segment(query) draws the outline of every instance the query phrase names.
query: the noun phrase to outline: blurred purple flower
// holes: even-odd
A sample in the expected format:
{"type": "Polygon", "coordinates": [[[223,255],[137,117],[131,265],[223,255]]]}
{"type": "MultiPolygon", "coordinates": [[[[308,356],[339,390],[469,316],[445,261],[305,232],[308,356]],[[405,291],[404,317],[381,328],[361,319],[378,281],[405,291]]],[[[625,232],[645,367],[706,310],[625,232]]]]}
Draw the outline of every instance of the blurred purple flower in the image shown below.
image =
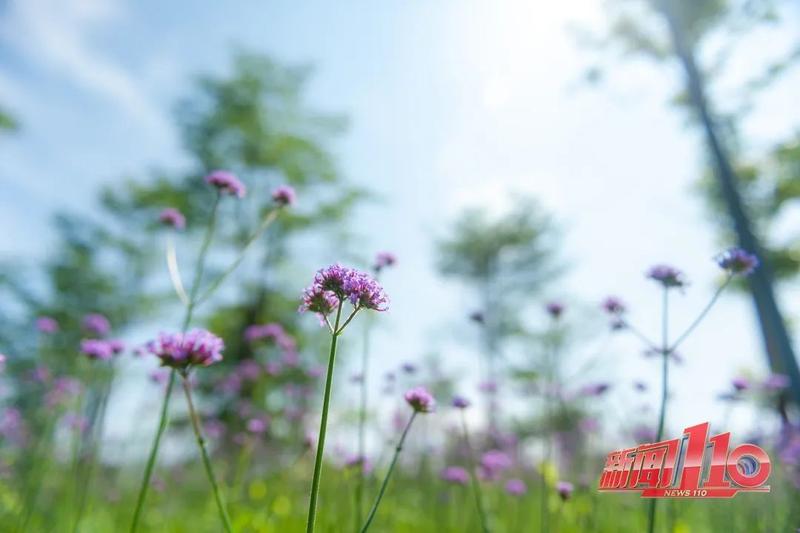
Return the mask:
{"type": "Polygon", "coordinates": [[[104,315],[97,313],[87,314],[83,319],[82,324],[84,330],[89,333],[102,337],[106,335],[110,332],[111,326],[109,320],[104,315]]]}
{"type": "Polygon", "coordinates": [[[236,176],[229,172],[222,170],[216,170],[205,177],[205,181],[216,188],[222,194],[226,194],[242,198],[246,195],[246,187],[236,176]]]}
{"type": "Polygon", "coordinates": [[[564,305],[559,302],[554,302],[547,303],[546,308],[547,313],[554,319],[559,319],[563,313],[565,309],[564,305]]]}
{"type": "Polygon", "coordinates": [[[115,352],[111,343],[105,340],[93,339],[83,339],[80,344],[80,351],[91,359],[107,361],[111,359],[115,352]]]}
{"type": "Polygon", "coordinates": [[[746,276],[752,273],[759,265],[759,261],[756,256],[740,248],[732,248],[716,256],[716,261],[720,267],[732,275],[741,275],[746,276]]]}
{"type": "Polygon", "coordinates": [[[47,316],[39,316],[36,321],[36,327],[39,332],[47,334],[53,334],[59,331],[60,326],[57,320],[51,317],[47,316]]]}
{"type": "Polygon", "coordinates": [[[731,383],[733,387],[737,392],[741,392],[746,390],[750,387],[749,380],[744,377],[736,377],[732,379],[731,383]]]}
{"type": "Polygon", "coordinates": [[[774,373],[767,377],[763,383],[763,387],[767,390],[773,392],[778,392],[783,390],[789,387],[790,383],[790,379],[787,375],[778,373],[774,373]]]}
{"type": "Polygon", "coordinates": [[[612,315],[618,315],[622,314],[626,311],[626,307],[622,300],[614,296],[608,296],[601,304],[604,311],[612,315]]]}
{"type": "Polygon", "coordinates": [[[600,425],[599,421],[595,418],[587,417],[589,418],[583,418],[579,423],[579,427],[583,432],[590,433],[594,433],[600,429],[600,425]]]}
{"type": "Polygon", "coordinates": [[[459,396],[453,396],[452,403],[453,407],[460,409],[464,409],[470,406],[470,402],[465,397],[459,396]]]}
{"type": "Polygon", "coordinates": [[[574,490],[574,487],[572,483],[564,481],[558,481],[556,484],[556,490],[563,501],[569,500],[574,490]]]}
{"type": "Polygon", "coordinates": [[[650,443],[656,440],[656,434],[654,430],[646,426],[638,426],[633,429],[632,433],[635,440],[640,443],[650,443]]]}
{"type": "Polygon", "coordinates": [[[247,421],[247,429],[250,433],[257,434],[262,434],[266,432],[268,425],[266,420],[262,418],[253,418],[247,421]]]}
{"type": "Polygon", "coordinates": [[[432,395],[423,387],[419,386],[408,390],[404,395],[405,401],[418,413],[429,413],[435,411],[436,403],[432,395]]]}
{"type": "Polygon", "coordinates": [[[608,383],[597,383],[583,386],[580,390],[581,395],[584,396],[597,397],[602,395],[609,390],[610,386],[608,383]]]}
{"type": "Polygon", "coordinates": [[[635,390],[639,392],[644,392],[648,389],[647,384],[641,381],[635,381],[633,385],[635,390]]]}
{"type": "Polygon", "coordinates": [[[523,496],[527,491],[527,486],[522,480],[518,479],[511,479],[505,484],[505,489],[508,494],[515,496],[523,496]]]}
{"type": "Polygon", "coordinates": [[[468,319],[478,324],[485,324],[485,316],[483,312],[481,311],[474,311],[469,314],[468,319]]]}
{"type": "Polygon", "coordinates": [[[185,228],[186,224],[185,216],[177,209],[172,207],[164,208],[159,215],[159,222],[166,226],[181,230],[185,228]]]}
{"type": "Polygon", "coordinates": [[[408,363],[408,362],[401,365],[401,369],[404,373],[409,374],[414,374],[417,370],[417,366],[412,363],[408,363]]]}
{"type": "Polygon", "coordinates": [[[441,479],[449,483],[460,485],[466,485],[469,481],[469,474],[464,468],[457,466],[449,466],[442,470],[440,475],[441,479]]]}
{"type": "Polygon", "coordinates": [[[656,281],[666,288],[680,288],[685,286],[687,282],[686,281],[684,275],[680,270],[668,265],[661,264],[652,267],[647,273],[647,277],[656,281]]]}
{"type": "Polygon", "coordinates": [[[487,394],[494,394],[498,391],[497,382],[490,380],[479,383],[478,388],[480,392],[487,394]]]}
{"type": "Polygon", "coordinates": [[[511,457],[501,450],[489,450],[482,455],[480,461],[480,471],[482,479],[491,480],[495,480],[504,471],[512,467],[513,463],[511,457]]]}
{"type": "Polygon", "coordinates": [[[397,260],[396,256],[393,253],[384,251],[385,252],[379,252],[376,256],[373,268],[376,272],[379,272],[385,268],[393,266],[396,264],[397,260]]]}
{"type": "Polygon", "coordinates": [[[45,383],[49,381],[51,377],[50,371],[48,367],[44,365],[39,365],[31,372],[31,377],[35,382],[40,383],[45,383]]]}
{"type": "Polygon", "coordinates": [[[278,186],[272,193],[271,196],[275,203],[282,207],[286,206],[290,206],[294,204],[296,200],[296,192],[291,186],[285,185],[278,186]]]}
{"type": "Polygon", "coordinates": [[[224,345],[222,339],[206,330],[196,329],[184,334],[180,333],[160,334],[157,340],[148,343],[148,351],[161,359],[162,365],[178,369],[184,370],[193,365],[208,366],[222,360],[222,352],[224,345]]]}

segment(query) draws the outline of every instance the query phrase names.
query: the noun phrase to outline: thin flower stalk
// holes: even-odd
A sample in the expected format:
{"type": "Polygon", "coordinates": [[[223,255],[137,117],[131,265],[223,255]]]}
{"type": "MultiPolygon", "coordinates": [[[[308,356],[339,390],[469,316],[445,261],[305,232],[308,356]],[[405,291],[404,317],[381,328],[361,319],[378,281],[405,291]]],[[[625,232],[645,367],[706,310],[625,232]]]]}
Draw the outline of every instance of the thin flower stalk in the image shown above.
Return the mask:
{"type": "Polygon", "coordinates": [[[490,533],[488,522],[487,514],[485,510],[484,500],[479,480],[476,472],[477,466],[475,461],[474,452],[471,442],[465,416],[462,409],[460,416],[463,436],[470,464],[469,473],[471,486],[475,501],[476,508],[479,516],[481,527],[483,533],[490,533]]]}

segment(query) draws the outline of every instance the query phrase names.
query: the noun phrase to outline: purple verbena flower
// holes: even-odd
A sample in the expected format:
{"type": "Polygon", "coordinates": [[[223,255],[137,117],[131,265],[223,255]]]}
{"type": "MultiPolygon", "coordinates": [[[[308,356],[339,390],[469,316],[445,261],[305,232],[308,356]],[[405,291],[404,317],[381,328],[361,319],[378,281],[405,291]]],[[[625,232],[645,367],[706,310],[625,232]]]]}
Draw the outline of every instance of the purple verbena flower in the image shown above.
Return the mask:
{"type": "Polygon", "coordinates": [[[680,288],[685,286],[687,282],[686,282],[684,274],[679,270],[669,265],[660,264],[652,267],[647,273],[647,277],[661,283],[666,288],[680,288]]]}
{"type": "Polygon", "coordinates": [[[106,335],[110,332],[111,326],[109,320],[104,315],[97,313],[92,313],[84,316],[82,323],[83,329],[87,332],[101,337],[106,335]]]}
{"type": "Polygon", "coordinates": [[[732,248],[716,256],[716,261],[718,265],[732,275],[741,275],[746,276],[750,274],[759,266],[760,262],[756,256],[740,248],[732,248]]]}
{"type": "Polygon", "coordinates": [[[380,311],[388,310],[388,298],[380,285],[374,278],[363,272],[335,264],[328,267],[321,269],[316,273],[313,284],[304,291],[303,302],[300,307],[300,312],[311,311],[326,316],[336,309],[343,302],[347,300],[357,309],[365,308],[380,311]]]}
{"type": "Polygon", "coordinates": [[[157,340],[148,343],[148,351],[161,359],[162,365],[182,370],[194,365],[207,366],[222,360],[222,352],[225,343],[219,337],[206,330],[196,329],[184,334],[180,333],[160,334],[157,340]]]}
{"type": "Polygon", "coordinates": [[[410,375],[416,373],[417,369],[416,365],[412,363],[408,362],[407,363],[403,363],[401,366],[401,370],[405,373],[410,375]]]}
{"type": "Polygon", "coordinates": [[[291,187],[287,185],[283,185],[278,187],[272,192],[271,196],[274,202],[280,206],[289,206],[294,204],[296,200],[296,194],[295,190],[291,187]]]}
{"type": "Polygon", "coordinates": [[[512,467],[513,463],[511,457],[501,450],[489,450],[482,455],[480,461],[480,472],[483,479],[490,480],[497,479],[500,473],[512,467]]]}
{"type": "Polygon", "coordinates": [[[559,302],[549,302],[546,306],[546,311],[551,317],[555,319],[559,319],[563,313],[565,309],[564,305],[559,302]]]}
{"type": "Polygon", "coordinates": [[[58,321],[52,317],[46,316],[39,316],[36,321],[36,327],[39,332],[47,334],[53,334],[59,331],[60,327],[58,321]]]}
{"type": "Polygon", "coordinates": [[[407,391],[404,395],[405,401],[418,413],[429,413],[434,411],[436,406],[435,398],[423,387],[416,387],[407,391]]]}
{"type": "Polygon", "coordinates": [[[511,479],[505,484],[505,489],[508,494],[515,496],[520,496],[524,495],[527,491],[527,486],[522,480],[518,479],[511,479]]]}
{"type": "Polygon", "coordinates": [[[763,383],[763,387],[767,390],[773,392],[778,392],[783,390],[787,388],[790,384],[790,380],[787,375],[778,373],[774,373],[767,377],[763,383]]]}
{"type": "Polygon", "coordinates": [[[164,208],[159,215],[159,222],[166,226],[181,230],[185,228],[186,224],[185,216],[177,209],[172,207],[164,208]]]}
{"type": "Polygon", "coordinates": [[[268,425],[267,421],[262,418],[253,418],[247,421],[247,429],[250,433],[257,434],[262,434],[266,432],[268,425]]]}
{"type": "Polygon", "coordinates": [[[373,269],[377,272],[379,272],[385,268],[393,266],[396,264],[397,260],[396,256],[393,253],[384,251],[377,254],[374,262],[373,269]]]}
{"type": "Polygon", "coordinates": [[[109,361],[115,353],[112,344],[108,341],[96,339],[85,339],[81,341],[80,347],[80,351],[91,359],[109,361]]]}
{"type": "Polygon", "coordinates": [[[460,409],[464,409],[470,406],[469,400],[464,397],[460,396],[453,396],[452,403],[453,407],[460,409]]]}
{"type": "Polygon", "coordinates": [[[485,316],[483,312],[481,311],[474,311],[469,314],[468,318],[472,321],[478,324],[485,324],[485,316]]]}
{"type": "Polygon", "coordinates": [[[596,397],[603,395],[611,386],[607,383],[597,383],[583,386],[580,390],[581,395],[585,396],[596,397]]]}
{"type": "Polygon", "coordinates": [[[217,170],[206,176],[205,181],[216,188],[220,193],[243,198],[246,193],[246,187],[235,175],[227,171],[217,170]]]}
{"type": "Polygon", "coordinates": [[[556,484],[556,490],[563,501],[569,500],[574,490],[574,487],[572,483],[564,481],[558,481],[556,484]]]}
{"type": "Polygon", "coordinates": [[[749,381],[747,378],[739,376],[741,377],[736,377],[732,379],[731,383],[733,387],[737,392],[741,392],[746,390],[750,387],[749,381]]]}
{"type": "Polygon", "coordinates": [[[626,307],[622,300],[614,296],[608,296],[602,303],[603,310],[612,315],[618,315],[622,314],[626,311],[626,307]]]}
{"type": "Polygon", "coordinates": [[[448,466],[442,470],[440,476],[442,480],[452,484],[465,485],[469,482],[469,474],[464,468],[457,466],[448,466]]]}

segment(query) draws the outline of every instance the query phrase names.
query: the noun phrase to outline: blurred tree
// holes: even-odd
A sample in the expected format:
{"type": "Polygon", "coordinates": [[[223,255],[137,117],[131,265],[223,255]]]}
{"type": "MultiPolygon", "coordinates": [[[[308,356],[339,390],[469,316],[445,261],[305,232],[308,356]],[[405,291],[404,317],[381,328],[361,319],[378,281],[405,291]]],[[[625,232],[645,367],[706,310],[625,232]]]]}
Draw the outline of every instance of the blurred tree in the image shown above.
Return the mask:
{"type": "Polygon", "coordinates": [[[0,131],[12,131],[18,129],[18,123],[14,117],[8,112],[4,108],[0,107],[0,131]]]}
{"type": "MultiPolygon", "coordinates": [[[[458,279],[471,290],[478,303],[471,319],[479,325],[481,332],[482,353],[485,360],[487,382],[496,384],[499,371],[497,360],[502,358],[503,347],[510,338],[523,332],[522,315],[529,301],[547,282],[553,280],[560,271],[556,258],[556,241],[558,233],[550,217],[531,199],[522,198],[517,200],[512,209],[498,217],[492,217],[485,209],[475,208],[464,211],[455,222],[449,235],[438,242],[438,269],[444,276],[458,279]]],[[[496,423],[495,406],[490,403],[488,422],[496,423]]]]}
{"type": "MultiPolygon", "coordinates": [[[[762,265],[748,280],[760,326],[766,354],[771,368],[790,376],[792,397],[796,403],[800,403],[800,373],[786,326],[776,301],[773,285],[774,255],[764,246],[753,220],[749,204],[757,202],[746,195],[747,188],[730,150],[733,141],[728,123],[714,109],[709,95],[708,80],[743,34],[757,25],[778,18],[780,1],[776,0],[614,0],[608,3],[611,31],[607,44],[620,45],[624,53],[641,54],[659,62],[676,61],[685,75],[685,92],[675,99],[691,111],[692,117],[703,133],[713,172],[715,194],[725,209],[730,230],[739,246],[755,253],[762,259],[762,265]],[[704,70],[698,63],[698,57],[712,38],[722,36],[728,38],[716,63],[704,70]]],[[[798,55],[799,46],[769,66],[751,85],[755,87],[763,85],[783,71],[798,55]]]]}
{"type": "MultiPolygon", "coordinates": [[[[302,95],[309,78],[310,69],[284,67],[260,55],[240,51],[234,55],[231,72],[227,76],[198,78],[192,94],[175,109],[188,160],[187,171],[155,171],[148,180],[117,180],[101,192],[101,209],[86,217],[58,216],[56,223],[60,237],[42,273],[5,264],[0,289],[13,297],[0,302],[2,312],[19,320],[0,324],[0,338],[15,360],[30,353],[32,323],[39,314],[51,314],[64,323],[63,353],[75,352],[80,333],[77,322],[85,311],[108,314],[117,332],[136,321],[147,326],[164,318],[157,305],[168,301],[166,270],[157,259],[163,254],[158,216],[164,207],[176,207],[186,215],[186,230],[176,238],[189,244],[199,241],[215,194],[202,178],[210,171],[221,168],[235,172],[249,188],[246,199],[222,204],[218,227],[204,281],[213,280],[228,266],[273,204],[270,192],[278,184],[289,184],[298,191],[299,205],[285,211],[262,238],[253,243],[235,278],[201,316],[226,342],[225,363],[203,374],[213,378],[232,372],[230,367],[255,355],[241,335],[253,323],[281,322],[294,337],[303,335],[296,320],[299,292],[310,276],[306,243],[311,239],[323,249],[345,257],[351,235],[346,222],[355,207],[367,193],[343,182],[328,145],[346,126],[342,117],[310,111],[302,95]],[[302,275],[293,273],[302,266],[302,275]]],[[[253,387],[247,386],[220,409],[230,414],[240,400],[252,401],[253,387]]],[[[180,257],[187,267],[197,254],[189,245],[177,247],[180,257]]],[[[267,392],[259,396],[255,409],[266,409],[267,392]]]]}

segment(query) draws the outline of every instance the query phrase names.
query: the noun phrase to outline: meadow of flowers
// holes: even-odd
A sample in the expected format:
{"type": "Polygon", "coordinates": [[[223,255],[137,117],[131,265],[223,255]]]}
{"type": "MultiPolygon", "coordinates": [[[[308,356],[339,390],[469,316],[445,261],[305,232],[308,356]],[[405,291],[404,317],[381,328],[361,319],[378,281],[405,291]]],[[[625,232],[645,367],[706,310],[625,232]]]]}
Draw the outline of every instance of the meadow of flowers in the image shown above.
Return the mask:
{"type": "MultiPolygon", "coordinates": [[[[227,367],[223,363],[232,355],[213,327],[196,318],[216,291],[237,282],[237,269],[254,242],[264,238],[296,204],[294,188],[279,185],[271,194],[270,205],[226,266],[206,273],[224,204],[241,201],[249,192],[233,172],[213,171],[204,178],[209,209],[202,222],[202,239],[193,258],[179,257],[176,244],[188,223],[180,209],[165,206],[156,219],[167,230],[166,265],[180,313],[135,345],[120,340],[112,322],[100,313],[90,313],[80,319],[80,342],[66,347],[58,339],[66,334],[57,318],[40,315],[29,328],[38,338],[33,368],[15,376],[16,392],[0,410],[0,521],[2,531],[70,532],[329,531],[497,531],[790,531],[800,523],[800,431],[783,419],[779,433],[759,436],[759,444],[770,450],[775,465],[770,496],[746,495],[730,501],[647,501],[630,494],[599,494],[595,488],[607,451],[598,437],[605,394],[613,387],[630,387],[635,394],[645,392],[645,384],[564,379],[570,308],[565,302],[542,302],[542,335],[526,341],[539,347],[530,371],[514,373],[490,364],[477,392],[470,394],[455,381],[399,361],[394,372],[377,377],[368,364],[381,350],[369,338],[392,304],[379,280],[383,275],[402,275],[402,265],[392,253],[380,253],[366,270],[334,264],[319,269],[303,291],[298,286],[294,304],[314,333],[315,341],[302,346],[285,323],[251,323],[239,334],[254,356],[227,367]],[[146,386],[160,406],[144,424],[129,420],[151,443],[141,460],[104,461],[104,433],[121,358],[150,358],[154,369],[146,386]],[[336,398],[347,387],[357,387],[358,404],[344,448],[325,446],[336,398]],[[335,379],[341,342],[362,347],[357,372],[349,380],[335,379]],[[380,380],[383,394],[398,407],[394,412],[374,411],[369,393],[380,380]],[[510,390],[523,411],[511,418],[497,395],[510,390]],[[368,455],[364,441],[368,433],[379,433],[382,450],[368,455]],[[178,452],[165,446],[165,435],[179,431],[178,452]],[[63,362],[78,357],[76,366],[63,362]]],[[[747,251],[732,248],[716,257],[722,281],[684,331],[669,330],[670,298],[687,289],[686,274],[669,265],[654,265],[642,279],[662,301],[662,329],[656,337],[640,330],[621,297],[610,296],[597,306],[596,313],[607,317],[609,334],[636,337],[660,379],[659,402],[651,419],[641,419],[619,443],[654,442],[668,437],[670,369],[681,361],[680,346],[702,323],[729,286],[759,268],[759,260],[747,251]]],[[[722,393],[730,413],[739,402],[750,402],[771,418],[788,381],[784,375],[731,376],[731,389],[722,393]]],[[[466,313],[463,320],[478,332],[490,336],[493,308],[466,313]]],[[[612,413],[615,418],[636,420],[636,406],[612,413]]],[[[10,368],[15,365],[10,354],[1,360],[10,368]]],[[[720,430],[729,419],[712,421],[720,430]]]]}

